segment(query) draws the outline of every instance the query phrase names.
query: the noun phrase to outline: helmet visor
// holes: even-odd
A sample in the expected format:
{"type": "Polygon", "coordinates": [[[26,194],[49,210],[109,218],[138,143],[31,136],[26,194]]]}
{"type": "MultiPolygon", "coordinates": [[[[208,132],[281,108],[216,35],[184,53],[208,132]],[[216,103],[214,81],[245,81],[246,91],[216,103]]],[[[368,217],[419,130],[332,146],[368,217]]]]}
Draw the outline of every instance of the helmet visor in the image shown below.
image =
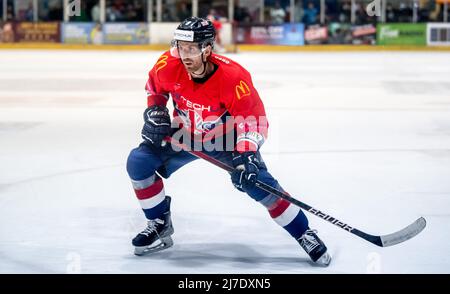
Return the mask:
{"type": "Polygon", "coordinates": [[[190,58],[195,58],[201,55],[206,49],[207,48],[201,47],[199,43],[180,41],[176,40],[172,41],[171,49],[170,51],[172,56],[183,59],[190,58]]]}

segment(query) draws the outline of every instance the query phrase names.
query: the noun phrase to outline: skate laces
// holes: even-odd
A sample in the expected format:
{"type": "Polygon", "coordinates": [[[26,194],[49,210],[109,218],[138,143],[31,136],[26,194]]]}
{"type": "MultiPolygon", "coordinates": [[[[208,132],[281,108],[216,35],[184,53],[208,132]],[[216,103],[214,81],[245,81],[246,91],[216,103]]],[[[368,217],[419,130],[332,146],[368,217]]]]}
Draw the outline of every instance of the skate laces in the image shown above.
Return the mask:
{"type": "Polygon", "coordinates": [[[315,248],[320,245],[319,243],[313,234],[317,234],[318,231],[314,229],[309,229],[305,231],[305,232],[298,240],[300,241],[300,245],[304,248],[307,253],[309,253],[315,248]]]}
{"type": "Polygon", "coordinates": [[[148,236],[149,235],[154,232],[159,233],[157,232],[158,224],[163,224],[164,222],[164,221],[160,219],[156,219],[154,220],[148,220],[148,224],[144,231],[143,230],[140,234],[148,236]]]}
{"type": "Polygon", "coordinates": [[[317,229],[309,229],[305,231],[305,234],[311,234],[312,233],[317,234],[318,233],[317,229]]]}

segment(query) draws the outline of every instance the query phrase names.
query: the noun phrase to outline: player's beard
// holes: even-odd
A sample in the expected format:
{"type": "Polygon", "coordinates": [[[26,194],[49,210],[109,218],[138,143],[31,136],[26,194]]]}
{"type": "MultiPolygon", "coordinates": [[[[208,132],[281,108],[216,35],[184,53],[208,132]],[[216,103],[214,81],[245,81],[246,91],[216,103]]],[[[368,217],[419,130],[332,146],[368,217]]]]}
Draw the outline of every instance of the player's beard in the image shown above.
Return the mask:
{"type": "Polygon", "coordinates": [[[200,58],[196,58],[196,60],[189,58],[185,58],[187,59],[183,59],[183,63],[187,71],[192,74],[198,73],[202,72],[203,68],[203,63],[201,59],[200,58]]]}

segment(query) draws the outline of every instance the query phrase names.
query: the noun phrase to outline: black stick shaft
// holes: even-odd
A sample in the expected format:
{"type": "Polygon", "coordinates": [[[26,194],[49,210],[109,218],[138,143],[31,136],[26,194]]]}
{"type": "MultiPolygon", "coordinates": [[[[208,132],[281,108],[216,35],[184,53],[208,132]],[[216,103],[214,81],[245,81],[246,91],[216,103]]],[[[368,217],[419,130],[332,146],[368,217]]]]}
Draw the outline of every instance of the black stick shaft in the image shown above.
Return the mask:
{"type": "MultiPolygon", "coordinates": [[[[274,188],[258,180],[256,183],[257,187],[269,193],[271,193],[284,199],[293,204],[298,206],[303,209],[337,226],[346,231],[351,233],[372,243],[379,246],[383,246],[380,236],[374,236],[363,232],[350,226],[347,224],[311,206],[292,197],[287,193],[274,188]]],[[[205,160],[229,172],[233,172],[234,168],[216,159],[211,157],[200,151],[190,150],[187,145],[181,143],[170,137],[168,137],[164,140],[169,143],[173,146],[175,146],[197,157],[205,160]]]]}

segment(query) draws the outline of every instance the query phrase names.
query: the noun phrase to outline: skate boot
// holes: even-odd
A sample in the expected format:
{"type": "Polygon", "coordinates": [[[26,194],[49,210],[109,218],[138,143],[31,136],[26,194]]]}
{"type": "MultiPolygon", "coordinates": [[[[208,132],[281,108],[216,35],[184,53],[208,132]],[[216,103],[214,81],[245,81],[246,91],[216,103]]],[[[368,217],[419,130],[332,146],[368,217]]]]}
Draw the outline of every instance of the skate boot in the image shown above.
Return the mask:
{"type": "Polygon", "coordinates": [[[306,252],[310,257],[315,264],[322,266],[328,266],[331,261],[331,255],[327,252],[327,248],[322,241],[317,235],[317,231],[309,229],[297,240],[300,245],[306,252]]]}
{"type": "Polygon", "coordinates": [[[165,201],[169,202],[168,203],[168,210],[159,218],[148,220],[148,224],[147,228],[136,236],[132,241],[132,245],[135,246],[135,250],[134,254],[139,256],[163,250],[168,248],[173,245],[173,241],[171,236],[174,232],[170,215],[170,206],[171,198],[167,195],[165,201]]]}

